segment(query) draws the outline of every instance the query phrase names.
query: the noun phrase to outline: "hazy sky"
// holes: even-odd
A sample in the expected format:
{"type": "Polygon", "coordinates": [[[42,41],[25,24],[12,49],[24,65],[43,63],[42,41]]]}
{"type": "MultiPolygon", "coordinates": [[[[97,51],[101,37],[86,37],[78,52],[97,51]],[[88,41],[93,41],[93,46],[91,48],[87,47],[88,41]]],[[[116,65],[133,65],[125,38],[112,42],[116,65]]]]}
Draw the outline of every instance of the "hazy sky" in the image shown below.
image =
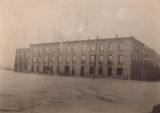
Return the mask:
{"type": "Polygon", "coordinates": [[[154,49],[160,53],[160,44],[159,46],[160,38],[159,40],[160,32],[160,12],[160,0],[0,0],[0,65],[2,64],[9,65],[13,66],[14,63],[15,51],[16,48],[24,48],[29,47],[29,43],[51,42],[63,40],[63,41],[81,39],[88,39],[88,36],[93,39],[97,34],[101,38],[114,37],[117,32],[119,36],[130,36],[132,35],[150,47],[154,49]]]}

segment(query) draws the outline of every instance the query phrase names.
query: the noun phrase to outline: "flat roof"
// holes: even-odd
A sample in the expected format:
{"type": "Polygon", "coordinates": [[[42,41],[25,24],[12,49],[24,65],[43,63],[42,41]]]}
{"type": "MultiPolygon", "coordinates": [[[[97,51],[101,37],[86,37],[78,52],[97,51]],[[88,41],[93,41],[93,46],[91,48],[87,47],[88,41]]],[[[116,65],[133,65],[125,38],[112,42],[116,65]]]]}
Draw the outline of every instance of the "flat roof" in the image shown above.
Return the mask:
{"type": "MultiPolygon", "coordinates": [[[[48,45],[54,45],[62,43],[66,44],[67,43],[75,43],[86,42],[90,41],[90,42],[94,41],[93,42],[97,40],[98,39],[89,39],[87,40],[77,40],[69,41],[59,42],[61,41],[57,42],[45,43],[29,44],[31,45],[29,46],[35,46],[48,45]]],[[[98,38],[99,41],[108,41],[117,40],[121,40],[132,39],[135,37],[131,36],[129,37],[120,37],[106,38],[98,38]]]]}

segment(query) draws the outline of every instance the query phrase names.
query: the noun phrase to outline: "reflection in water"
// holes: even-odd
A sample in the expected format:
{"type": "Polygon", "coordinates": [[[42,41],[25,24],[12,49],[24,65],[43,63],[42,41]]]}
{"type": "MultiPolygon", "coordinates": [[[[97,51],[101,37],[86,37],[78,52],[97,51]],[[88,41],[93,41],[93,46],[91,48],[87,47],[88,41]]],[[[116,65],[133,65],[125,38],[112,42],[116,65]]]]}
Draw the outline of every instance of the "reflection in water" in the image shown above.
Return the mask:
{"type": "Polygon", "coordinates": [[[150,112],[153,105],[159,103],[159,95],[160,93],[159,82],[147,82],[137,81],[104,79],[98,79],[94,80],[89,78],[83,77],[68,77],[56,76],[42,75],[23,73],[15,73],[11,71],[1,71],[0,74],[0,113],[31,113],[54,113],[52,112],[61,113],[74,113],[80,111],[84,113],[100,113],[98,112],[107,113],[105,112],[114,113],[143,113],[150,112]]]}

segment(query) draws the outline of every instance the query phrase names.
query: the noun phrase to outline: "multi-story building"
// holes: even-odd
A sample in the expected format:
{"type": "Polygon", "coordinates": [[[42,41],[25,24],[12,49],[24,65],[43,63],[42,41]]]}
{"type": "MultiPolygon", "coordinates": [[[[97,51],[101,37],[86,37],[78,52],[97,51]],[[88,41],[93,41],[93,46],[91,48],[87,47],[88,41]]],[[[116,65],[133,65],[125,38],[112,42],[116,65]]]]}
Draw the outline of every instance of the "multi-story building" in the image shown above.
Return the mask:
{"type": "Polygon", "coordinates": [[[26,49],[17,49],[16,54],[15,67],[15,71],[41,73],[53,75],[63,75],[67,76],[71,75],[76,76],[102,77],[120,78],[127,79],[147,80],[151,80],[160,79],[160,56],[153,50],[149,48],[145,45],[133,37],[123,37],[119,38],[115,38],[99,39],[100,38],[89,40],[82,40],[62,42],[34,44],[30,44],[30,48],[26,49]]]}

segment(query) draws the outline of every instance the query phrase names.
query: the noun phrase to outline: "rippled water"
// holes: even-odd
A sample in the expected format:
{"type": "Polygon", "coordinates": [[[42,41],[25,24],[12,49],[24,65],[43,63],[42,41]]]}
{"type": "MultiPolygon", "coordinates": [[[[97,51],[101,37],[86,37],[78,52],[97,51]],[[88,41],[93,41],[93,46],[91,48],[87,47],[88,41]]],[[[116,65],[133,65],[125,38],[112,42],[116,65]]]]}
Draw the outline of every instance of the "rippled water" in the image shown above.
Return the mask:
{"type": "Polygon", "coordinates": [[[124,80],[102,79],[97,79],[95,80],[91,78],[76,77],[52,76],[34,74],[22,73],[17,73],[10,71],[2,71],[1,69],[0,74],[0,113],[149,113],[151,110],[153,105],[160,103],[160,82],[148,82],[124,80]]]}

